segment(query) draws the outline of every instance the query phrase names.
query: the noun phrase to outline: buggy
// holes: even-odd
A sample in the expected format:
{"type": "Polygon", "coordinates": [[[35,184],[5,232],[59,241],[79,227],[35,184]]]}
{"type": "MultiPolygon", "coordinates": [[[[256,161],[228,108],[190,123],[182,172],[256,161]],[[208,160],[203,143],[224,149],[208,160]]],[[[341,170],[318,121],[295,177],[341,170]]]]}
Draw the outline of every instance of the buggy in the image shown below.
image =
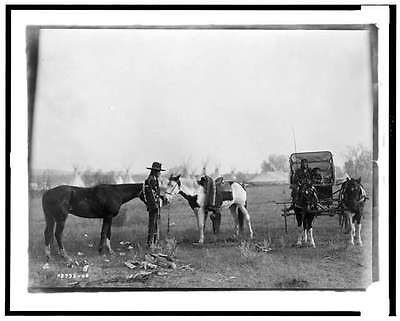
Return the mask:
{"type": "MultiPolygon", "coordinates": [[[[294,181],[294,175],[296,170],[300,168],[301,160],[305,158],[308,162],[309,167],[311,171],[311,183],[315,188],[318,198],[318,208],[315,212],[315,216],[319,216],[326,215],[333,216],[336,214],[341,214],[343,211],[339,204],[339,198],[334,195],[340,192],[340,188],[334,191],[335,183],[335,170],[332,153],[328,151],[317,151],[313,152],[300,152],[291,154],[289,158],[289,181],[292,188],[294,181]]],[[[283,204],[282,215],[285,221],[285,230],[287,233],[287,216],[294,215],[294,211],[286,205],[293,204],[293,199],[289,202],[279,202],[276,204],[283,204]]]]}

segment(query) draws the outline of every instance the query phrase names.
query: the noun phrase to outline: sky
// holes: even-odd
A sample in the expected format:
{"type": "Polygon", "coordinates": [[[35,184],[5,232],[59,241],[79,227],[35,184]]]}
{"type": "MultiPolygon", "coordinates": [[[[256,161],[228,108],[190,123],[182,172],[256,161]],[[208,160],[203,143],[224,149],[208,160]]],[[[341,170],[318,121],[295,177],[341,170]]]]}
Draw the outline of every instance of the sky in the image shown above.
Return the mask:
{"type": "Polygon", "coordinates": [[[360,144],[372,149],[372,97],[368,31],[298,30],[172,30],[48,29],[40,31],[39,58],[32,150],[32,168],[71,170],[74,164],[101,170],[120,170],[130,166],[132,172],[142,173],[154,161],[160,161],[167,169],[185,161],[199,170],[207,160],[209,168],[218,166],[221,172],[236,170],[258,173],[262,161],[272,154],[289,154],[295,151],[330,150],[334,155],[334,161],[341,166],[348,146],[360,144]]]}

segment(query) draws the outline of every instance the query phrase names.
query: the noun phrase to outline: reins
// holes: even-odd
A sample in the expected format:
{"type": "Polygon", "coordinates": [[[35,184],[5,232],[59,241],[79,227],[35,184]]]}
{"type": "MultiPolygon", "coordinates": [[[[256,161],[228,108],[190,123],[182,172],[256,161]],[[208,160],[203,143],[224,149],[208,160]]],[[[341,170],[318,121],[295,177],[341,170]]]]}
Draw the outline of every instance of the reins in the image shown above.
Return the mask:
{"type": "MultiPolygon", "coordinates": [[[[169,238],[170,228],[170,208],[171,204],[169,202],[168,206],[167,215],[167,235],[169,238]]],[[[172,193],[178,185],[178,183],[176,183],[176,185],[172,188],[171,192],[165,192],[165,194],[171,195],[175,195],[172,193]]]]}

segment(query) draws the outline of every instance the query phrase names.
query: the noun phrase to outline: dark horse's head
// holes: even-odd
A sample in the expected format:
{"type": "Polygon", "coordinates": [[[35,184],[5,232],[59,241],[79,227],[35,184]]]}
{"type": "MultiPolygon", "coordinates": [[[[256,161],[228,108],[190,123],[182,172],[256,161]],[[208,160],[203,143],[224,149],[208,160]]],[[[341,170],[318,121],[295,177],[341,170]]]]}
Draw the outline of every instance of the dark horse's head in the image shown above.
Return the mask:
{"type": "Polygon", "coordinates": [[[298,205],[302,208],[306,210],[315,210],[317,209],[317,205],[319,201],[315,187],[310,183],[304,183],[299,188],[299,190],[298,205]]]}
{"type": "Polygon", "coordinates": [[[344,205],[351,211],[357,210],[364,205],[364,203],[366,200],[366,194],[361,184],[361,177],[357,179],[351,178],[346,180],[342,185],[341,190],[342,188],[343,201],[344,205]]]}

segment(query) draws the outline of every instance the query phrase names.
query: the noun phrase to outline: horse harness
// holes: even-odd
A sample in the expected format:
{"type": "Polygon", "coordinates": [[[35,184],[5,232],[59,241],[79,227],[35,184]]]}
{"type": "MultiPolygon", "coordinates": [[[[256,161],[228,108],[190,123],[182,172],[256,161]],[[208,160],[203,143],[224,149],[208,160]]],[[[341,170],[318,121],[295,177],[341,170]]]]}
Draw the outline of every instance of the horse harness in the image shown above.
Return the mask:
{"type": "MultiPolygon", "coordinates": [[[[344,195],[349,185],[349,181],[345,181],[342,185],[339,191],[339,206],[343,207],[347,207],[345,203],[345,200],[344,195]]],[[[357,201],[357,203],[361,203],[366,201],[368,199],[365,189],[361,183],[358,183],[358,186],[360,190],[360,197],[357,201]]]]}

